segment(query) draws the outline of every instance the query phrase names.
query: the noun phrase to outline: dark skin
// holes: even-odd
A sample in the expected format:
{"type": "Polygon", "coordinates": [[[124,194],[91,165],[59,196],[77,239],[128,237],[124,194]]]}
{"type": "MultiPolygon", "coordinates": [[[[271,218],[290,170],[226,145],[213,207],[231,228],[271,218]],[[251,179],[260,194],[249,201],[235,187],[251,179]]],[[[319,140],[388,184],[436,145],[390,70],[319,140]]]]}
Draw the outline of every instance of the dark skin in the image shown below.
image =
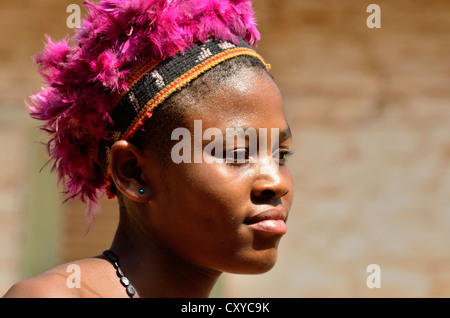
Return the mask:
{"type": "MultiPolygon", "coordinates": [[[[284,233],[264,230],[249,224],[249,220],[263,211],[276,211],[281,223],[285,222],[293,199],[293,186],[291,174],[285,163],[285,156],[289,151],[291,140],[290,131],[284,115],[282,99],[278,89],[269,75],[260,71],[247,71],[237,73],[222,83],[221,87],[205,96],[201,105],[189,111],[185,125],[193,133],[194,120],[202,120],[203,131],[211,127],[225,131],[227,127],[278,128],[280,132],[279,149],[272,149],[271,136],[262,142],[267,142],[267,153],[258,153],[258,161],[235,164],[222,162],[210,163],[168,163],[162,172],[156,154],[149,149],[139,149],[131,143],[123,140],[115,143],[111,151],[111,174],[119,192],[121,209],[119,226],[111,248],[120,256],[120,266],[135,288],[139,297],[208,297],[222,272],[245,274],[264,273],[276,264],[278,243],[284,233]],[[144,189],[144,194],[139,194],[139,189],[144,189]]],[[[81,267],[81,288],[68,288],[66,282],[69,275],[66,270],[67,264],[56,267],[34,278],[18,283],[7,293],[6,297],[128,297],[117,277],[113,266],[102,256],[71,262],[81,267]]],[[[232,149],[224,149],[233,152],[240,151],[246,147],[238,144],[232,149]]]]}

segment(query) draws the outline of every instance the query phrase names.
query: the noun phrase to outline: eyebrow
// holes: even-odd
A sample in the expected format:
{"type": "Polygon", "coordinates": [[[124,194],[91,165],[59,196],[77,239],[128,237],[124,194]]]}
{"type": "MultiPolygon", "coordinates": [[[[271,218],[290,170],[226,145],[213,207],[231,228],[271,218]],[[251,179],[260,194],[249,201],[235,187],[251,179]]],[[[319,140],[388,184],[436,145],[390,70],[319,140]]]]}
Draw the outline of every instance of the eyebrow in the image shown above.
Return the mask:
{"type": "Polygon", "coordinates": [[[279,135],[280,141],[282,140],[286,140],[292,138],[292,133],[290,127],[288,126],[287,128],[280,131],[279,135]]]}

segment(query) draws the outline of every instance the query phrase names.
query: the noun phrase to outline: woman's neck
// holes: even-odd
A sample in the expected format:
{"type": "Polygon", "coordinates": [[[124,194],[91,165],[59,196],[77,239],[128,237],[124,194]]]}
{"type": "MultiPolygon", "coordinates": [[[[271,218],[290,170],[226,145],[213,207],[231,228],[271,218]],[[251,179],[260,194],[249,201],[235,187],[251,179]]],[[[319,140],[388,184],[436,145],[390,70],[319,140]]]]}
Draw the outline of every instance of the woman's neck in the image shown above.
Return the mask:
{"type": "Polygon", "coordinates": [[[136,289],[138,297],[151,298],[149,297],[172,298],[176,297],[183,298],[204,298],[209,297],[210,293],[220,276],[221,272],[203,269],[188,262],[171,251],[159,240],[142,226],[133,226],[127,222],[121,220],[113,242],[111,248],[119,257],[119,264],[125,275],[136,289]]]}

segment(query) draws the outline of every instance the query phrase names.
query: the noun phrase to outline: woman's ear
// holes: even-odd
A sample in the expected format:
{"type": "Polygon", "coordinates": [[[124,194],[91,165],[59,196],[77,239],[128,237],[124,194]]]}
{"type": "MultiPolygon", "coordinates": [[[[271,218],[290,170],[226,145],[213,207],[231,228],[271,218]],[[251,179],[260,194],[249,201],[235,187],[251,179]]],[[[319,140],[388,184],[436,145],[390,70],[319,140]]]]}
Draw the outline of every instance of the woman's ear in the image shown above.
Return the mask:
{"type": "Polygon", "coordinates": [[[137,202],[147,202],[150,198],[150,191],[149,187],[142,178],[142,169],[145,160],[142,151],[128,141],[120,140],[113,144],[110,154],[110,173],[117,189],[130,199],[137,202]]]}

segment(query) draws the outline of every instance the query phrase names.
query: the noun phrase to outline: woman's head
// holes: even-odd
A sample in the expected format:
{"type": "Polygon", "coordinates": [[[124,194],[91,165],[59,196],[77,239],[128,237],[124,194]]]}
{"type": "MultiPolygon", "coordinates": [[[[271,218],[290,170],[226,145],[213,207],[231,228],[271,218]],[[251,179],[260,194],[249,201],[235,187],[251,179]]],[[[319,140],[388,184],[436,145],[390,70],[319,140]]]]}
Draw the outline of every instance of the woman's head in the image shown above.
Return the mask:
{"type": "Polygon", "coordinates": [[[111,171],[122,200],[126,222],[134,223],[131,227],[144,226],[143,231],[150,233],[164,246],[195,265],[214,270],[241,273],[257,273],[267,271],[275,264],[278,243],[285,231],[285,223],[293,198],[292,179],[285,161],[290,148],[291,139],[289,127],[284,115],[281,96],[274,82],[263,66],[247,57],[231,60],[205,74],[167,101],[146,124],[144,130],[130,142],[116,143],[111,152],[111,171]],[[228,128],[256,131],[257,152],[250,153],[250,136],[241,136],[227,145],[226,139],[205,138],[205,132],[209,129],[216,129],[225,136],[228,128]],[[187,162],[175,163],[172,149],[182,142],[192,145],[182,150],[190,150],[187,162]],[[172,140],[172,131],[182,127],[189,131],[188,140],[172,140]],[[244,153],[243,163],[236,162],[234,156],[238,153],[244,153]],[[211,153],[204,150],[209,145],[213,145],[217,151],[211,153]],[[194,162],[195,151],[203,155],[200,161],[194,162]],[[201,144],[195,145],[195,140],[200,134],[201,144]],[[204,156],[213,156],[216,160],[211,162],[204,156]],[[280,134],[270,135],[273,129],[280,134]]]}
{"type": "Polygon", "coordinates": [[[196,265],[216,271],[247,272],[262,272],[274,265],[277,243],[286,230],[285,222],[292,200],[292,180],[285,163],[290,144],[290,131],[284,115],[281,96],[262,59],[248,44],[254,44],[260,36],[255,26],[250,0],[193,0],[189,1],[123,0],[105,0],[96,5],[88,3],[88,15],[74,39],[75,45],[70,47],[67,40],[59,43],[49,42],[44,52],[37,60],[48,85],[43,91],[33,96],[30,108],[32,116],[46,122],[43,128],[51,134],[48,145],[49,153],[69,195],[88,202],[90,218],[100,193],[106,189],[110,195],[117,194],[121,205],[121,223],[146,233],[173,252],[196,265]],[[235,157],[242,157],[243,161],[234,161],[235,157]],[[227,135],[230,128],[236,135],[227,135]]]}

